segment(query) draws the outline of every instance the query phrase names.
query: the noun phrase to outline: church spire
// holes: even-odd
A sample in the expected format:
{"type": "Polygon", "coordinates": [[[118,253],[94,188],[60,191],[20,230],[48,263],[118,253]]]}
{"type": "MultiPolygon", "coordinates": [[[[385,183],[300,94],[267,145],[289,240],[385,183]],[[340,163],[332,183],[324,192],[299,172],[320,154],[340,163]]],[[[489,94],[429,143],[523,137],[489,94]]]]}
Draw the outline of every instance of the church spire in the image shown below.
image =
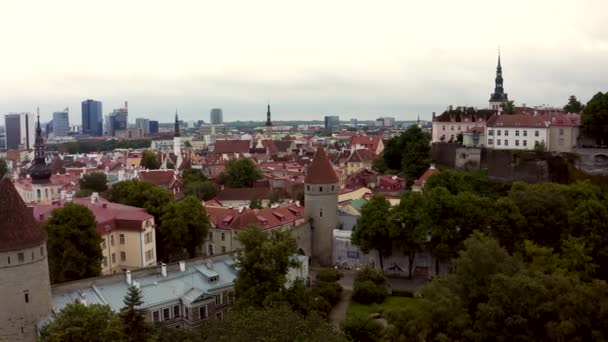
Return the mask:
{"type": "Polygon", "coordinates": [[[496,70],[495,85],[494,93],[491,94],[490,101],[490,108],[495,109],[499,109],[501,104],[508,101],[508,95],[504,91],[502,72],[501,60],[500,49],[498,52],[498,58],[496,70]]]}
{"type": "Polygon", "coordinates": [[[32,166],[29,171],[31,177],[34,182],[45,182],[49,180],[52,173],[46,163],[45,156],[45,145],[44,140],[42,136],[42,132],[40,123],[40,119],[39,108],[37,110],[37,121],[35,141],[34,148],[34,160],[32,166]]]}
{"type": "Polygon", "coordinates": [[[270,105],[268,102],[267,109],[267,114],[266,127],[271,127],[272,125],[271,116],[270,105]]]}
{"type": "Polygon", "coordinates": [[[175,138],[176,137],[180,137],[179,121],[177,109],[176,108],[175,115],[174,133],[175,138]]]}

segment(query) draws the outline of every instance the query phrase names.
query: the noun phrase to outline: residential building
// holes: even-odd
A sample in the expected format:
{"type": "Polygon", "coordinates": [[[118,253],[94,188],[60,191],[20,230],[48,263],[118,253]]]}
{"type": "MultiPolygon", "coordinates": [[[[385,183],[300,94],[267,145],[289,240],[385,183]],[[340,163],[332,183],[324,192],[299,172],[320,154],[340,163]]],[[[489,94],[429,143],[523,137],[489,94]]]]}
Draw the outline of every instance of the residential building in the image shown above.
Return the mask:
{"type": "Polygon", "coordinates": [[[497,110],[481,109],[479,110],[472,107],[455,107],[449,106],[448,109],[438,116],[433,113],[432,126],[432,142],[456,142],[458,139],[458,135],[470,131],[474,128],[485,130],[487,120],[493,115],[497,113],[497,110]]]}
{"type": "Polygon", "coordinates": [[[82,134],[86,135],[95,136],[103,136],[103,127],[102,106],[102,102],[89,99],[82,102],[82,134]]]}
{"type": "Polygon", "coordinates": [[[387,194],[398,194],[406,189],[406,180],[403,178],[396,175],[383,175],[379,177],[377,190],[382,193],[387,194]]]}
{"type": "Polygon", "coordinates": [[[9,178],[2,178],[0,182],[0,244],[0,291],[2,302],[0,312],[0,341],[36,341],[39,333],[38,328],[39,322],[48,316],[51,311],[51,290],[48,266],[45,235],[40,225],[34,218],[30,209],[25,204],[18,194],[9,178]]]}
{"type": "Polygon", "coordinates": [[[581,122],[581,116],[578,114],[559,114],[551,117],[551,122],[549,130],[549,137],[548,150],[555,152],[564,152],[569,153],[574,151],[572,150],[579,145],[579,138],[581,134],[580,130],[581,122]]]}
{"type": "Polygon", "coordinates": [[[11,113],[5,115],[6,143],[6,149],[32,149],[34,145],[35,135],[35,124],[34,117],[29,113],[11,113]]]}
{"type": "Polygon", "coordinates": [[[486,141],[485,136],[485,130],[481,127],[471,127],[466,131],[462,133],[463,138],[462,141],[462,145],[466,147],[483,147],[486,141]]]}
{"type": "Polygon", "coordinates": [[[150,134],[150,120],[145,118],[136,118],[135,124],[136,128],[141,129],[144,136],[145,135],[146,136],[150,134]]]}
{"type": "Polygon", "coordinates": [[[63,111],[55,112],[53,113],[52,128],[53,135],[56,137],[64,137],[68,135],[69,129],[69,112],[67,108],[63,111]]]}
{"type": "Polygon", "coordinates": [[[339,116],[325,116],[324,119],[324,128],[326,133],[330,133],[337,132],[341,129],[340,128],[339,116]]]}
{"type": "Polygon", "coordinates": [[[212,108],[210,114],[210,124],[213,125],[219,125],[223,124],[223,113],[221,108],[212,108]]]}
{"type": "Polygon", "coordinates": [[[436,168],[434,164],[431,164],[429,168],[421,175],[419,179],[416,180],[412,186],[412,191],[415,192],[422,192],[427,181],[430,177],[436,174],[440,173],[440,171],[436,168]]]}
{"type": "Polygon", "coordinates": [[[155,134],[159,132],[159,122],[155,120],[150,120],[149,123],[149,133],[151,134],[155,134]]]}
{"type": "Polygon", "coordinates": [[[383,141],[382,136],[378,135],[374,135],[370,136],[366,135],[355,135],[350,138],[349,144],[349,148],[352,152],[357,149],[363,149],[363,148],[371,150],[374,153],[378,155],[382,153],[384,149],[384,145],[383,141]]]}
{"type": "Polygon", "coordinates": [[[174,194],[181,192],[183,185],[178,175],[177,171],[171,169],[167,169],[149,170],[146,169],[138,171],[136,179],[143,181],[147,181],[153,183],[162,187],[166,190],[174,194]]]}
{"type": "Polygon", "coordinates": [[[346,176],[348,176],[358,172],[364,169],[371,169],[373,162],[377,156],[372,150],[365,148],[356,149],[352,152],[348,158],[345,163],[346,176]]]}
{"type": "Polygon", "coordinates": [[[501,105],[508,101],[508,95],[504,91],[501,62],[500,55],[499,53],[498,57],[498,61],[496,71],[495,83],[495,87],[494,91],[491,95],[489,102],[489,108],[493,110],[497,111],[501,110],[501,105]]]}
{"type": "Polygon", "coordinates": [[[235,159],[249,155],[251,142],[246,140],[216,140],[212,152],[216,159],[226,160],[235,159]]]}
{"type": "Polygon", "coordinates": [[[89,197],[79,198],[68,198],[56,201],[51,204],[40,204],[34,205],[34,217],[41,222],[47,220],[52,214],[53,210],[62,207],[67,203],[75,203],[87,207],[95,217],[97,231],[102,237],[101,247],[103,256],[102,263],[102,274],[110,274],[150,266],[156,264],[155,224],[153,216],[147,213],[144,209],[110,202],[102,198],[96,192],[89,197]]]}
{"type": "Polygon", "coordinates": [[[534,150],[536,146],[544,146],[546,150],[548,142],[550,119],[541,115],[513,114],[511,115],[494,115],[488,121],[486,127],[487,133],[485,147],[493,149],[522,150],[534,150]]]}

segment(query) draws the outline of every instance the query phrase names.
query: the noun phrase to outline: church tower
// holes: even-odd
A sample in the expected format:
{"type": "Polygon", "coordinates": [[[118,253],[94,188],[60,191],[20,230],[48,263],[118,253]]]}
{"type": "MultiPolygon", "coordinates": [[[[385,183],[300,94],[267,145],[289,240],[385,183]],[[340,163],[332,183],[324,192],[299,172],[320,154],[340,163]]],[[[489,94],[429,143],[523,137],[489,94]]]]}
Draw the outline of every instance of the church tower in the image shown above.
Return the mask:
{"type": "Polygon", "coordinates": [[[47,257],[45,235],[39,223],[35,220],[32,210],[26,206],[9,178],[2,178],[0,182],[0,292],[2,300],[0,312],[0,341],[36,341],[37,335],[37,324],[51,314],[51,290],[47,257]]]}
{"type": "Polygon", "coordinates": [[[38,113],[37,119],[36,134],[35,138],[34,151],[34,160],[29,172],[32,179],[32,183],[39,184],[49,183],[51,175],[51,171],[46,163],[45,152],[45,147],[44,140],[42,136],[42,132],[40,124],[40,117],[38,113]]]}
{"type": "Polygon", "coordinates": [[[271,117],[270,104],[268,104],[267,107],[267,117],[265,127],[265,134],[267,139],[271,139],[272,137],[272,124],[271,117]]]}
{"type": "Polygon", "coordinates": [[[311,225],[311,239],[312,261],[318,263],[323,266],[333,266],[333,231],[337,226],[338,222],[337,213],[337,207],[339,187],[339,180],[325,151],[322,147],[319,147],[314,156],[312,164],[308,167],[305,179],[305,216],[309,221],[311,225]]]}
{"type": "Polygon", "coordinates": [[[508,101],[507,93],[504,92],[502,72],[500,53],[498,55],[498,62],[496,72],[495,85],[495,89],[493,94],[492,92],[489,102],[490,109],[496,110],[500,110],[501,104],[508,101]]]}

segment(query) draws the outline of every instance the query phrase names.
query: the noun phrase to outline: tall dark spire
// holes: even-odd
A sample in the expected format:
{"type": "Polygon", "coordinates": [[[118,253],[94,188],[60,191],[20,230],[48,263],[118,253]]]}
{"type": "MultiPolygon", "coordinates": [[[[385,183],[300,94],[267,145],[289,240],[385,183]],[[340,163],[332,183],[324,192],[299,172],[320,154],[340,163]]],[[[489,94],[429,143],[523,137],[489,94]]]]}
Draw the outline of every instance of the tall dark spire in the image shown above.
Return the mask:
{"type": "Polygon", "coordinates": [[[500,50],[498,56],[497,68],[496,69],[495,86],[494,93],[491,94],[490,103],[502,103],[508,101],[508,95],[504,92],[501,61],[500,50]]]}
{"type": "Polygon", "coordinates": [[[49,180],[51,175],[51,169],[46,165],[45,154],[45,145],[44,140],[42,136],[42,132],[40,122],[39,108],[38,110],[37,116],[36,137],[35,135],[34,153],[34,161],[29,171],[31,177],[33,181],[37,183],[41,183],[45,182],[49,180]]]}
{"type": "Polygon", "coordinates": [[[180,137],[180,135],[179,122],[177,109],[176,108],[175,117],[174,132],[174,136],[176,137],[180,137]]]}
{"type": "Polygon", "coordinates": [[[271,127],[272,125],[271,117],[270,104],[268,104],[267,107],[267,114],[266,127],[271,127]]]}

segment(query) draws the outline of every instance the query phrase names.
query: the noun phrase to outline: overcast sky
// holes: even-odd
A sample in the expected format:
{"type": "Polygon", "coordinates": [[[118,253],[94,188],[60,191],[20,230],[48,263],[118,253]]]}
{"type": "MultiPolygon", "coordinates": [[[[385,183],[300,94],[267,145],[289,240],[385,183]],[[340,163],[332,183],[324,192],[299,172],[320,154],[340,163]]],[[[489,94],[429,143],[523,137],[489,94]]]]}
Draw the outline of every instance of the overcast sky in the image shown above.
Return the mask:
{"type": "Polygon", "coordinates": [[[370,120],[381,115],[394,116],[399,120],[430,118],[433,111],[440,112],[450,104],[485,107],[493,89],[498,45],[502,52],[505,91],[517,104],[562,106],[571,93],[586,101],[597,91],[608,91],[608,0],[429,0],[425,1],[251,0],[99,0],[0,0],[0,113],[31,111],[40,106],[43,120],[50,118],[52,112],[69,106],[71,123],[80,123],[80,101],[89,98],[103,101],[104,114],[129,100],[130,120],[142,116],[168,122],[177,107],[183,120],[208,120],[211,107],[223,107],[225,120],[265,120],[266,102],[270,99],[274,119],[319,119],[330,114],[370,120]]]}

